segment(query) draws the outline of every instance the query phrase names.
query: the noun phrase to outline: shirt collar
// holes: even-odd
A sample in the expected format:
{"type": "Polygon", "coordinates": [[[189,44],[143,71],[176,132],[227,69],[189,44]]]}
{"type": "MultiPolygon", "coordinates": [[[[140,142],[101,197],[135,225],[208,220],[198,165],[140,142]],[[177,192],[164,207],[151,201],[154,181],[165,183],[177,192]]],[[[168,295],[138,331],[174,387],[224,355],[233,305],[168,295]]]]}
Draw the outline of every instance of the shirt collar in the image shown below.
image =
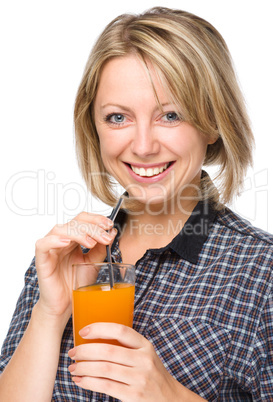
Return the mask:
{"type": "MultiPolygon", "coordinates": [[[[170,249],[177,253],[182,258],[192,263],[196,264],[198,260],[199,254],[207,238],[217,213],[212,204],[208,200],[204,200],[198,202],[179,234],[175,236],[171,242],[166,247],[151,250],[155,253],[161,253],[166,250],[170,249]]],[[[118,231],[119,234],[116,238],[112,247],[114,248],[125,223],[127,214],[125,210],[121,209],[116,218],[114,226],[118,231]]]]}
{"type": "Polygon", "coordinates": [[[199,201],[189,218],[186,222],[179,234],[171,241],[167,247],[173,250],[182,258],[192,263],[196,264],[198,260],[199,254],[209,234],[209,232],[212,226],[217,213],[212,204],[209,201],[205,200],[203,201],[199,201]]]}

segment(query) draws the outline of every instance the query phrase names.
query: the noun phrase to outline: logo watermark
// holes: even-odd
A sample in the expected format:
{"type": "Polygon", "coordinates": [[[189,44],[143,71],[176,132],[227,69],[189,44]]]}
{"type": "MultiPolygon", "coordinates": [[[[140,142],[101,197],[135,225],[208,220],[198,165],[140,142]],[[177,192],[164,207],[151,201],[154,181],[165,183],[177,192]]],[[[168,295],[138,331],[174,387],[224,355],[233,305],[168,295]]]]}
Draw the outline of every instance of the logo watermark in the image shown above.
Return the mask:
{"type": "MultiPolygon", "coordinates": [[[[109,215],[111,208],[92,197],[85,185],[75,182],[62,183],[58,181],[55,173],[51,171],[40,170],[18,172],[11,176],[6,184],[5,195],[6,204],[10,211],[21,216],[28,216],[39,215],[54,216],[57,223],[66,222],[72,219],[82,211],[109,215]],[[22,192],[26,195],[23,202],[22,192]]],[[[264,230],[268,229],[268,194],[269,186],[268,169],[263,169],[247,177],[245,181],[245,188],[241,196],[231,205],[232,209],[244,218],[255,224],[256,219],[261,219],[264,230]]],[[[189,191],[199,197],[200,193],[199,187],[193,185],[176,188],[174,176],[170,179],[170,186],[168,195],[169,199],[163,202],[160,209],[153,209],[153,205],[159,200],[167,199],[167,190],[161,183],[150,184],[148,189],[153,190],[153,195],[145,205],[146,211],[152,216],[167,213],[171,214],[178,210],[186,217],[193,213],[185,207],[185,190],[189,191]]],[[[132,219],[130,231],[138,230],[139,233],[155,235],[177,233],[185,222],[174,224],[171,218],[168,225],[163,226],[160,222],[153,224],[139,224],[137,219],[132,219]]],[[[127,190],[139,194],[139,199],[145,196],[145,188],[141,184],[133,183],[127,190]]],[[[204,202],[203,211],[204,216],[208,213],[208,205],[204,202]]],[[[117,182],[116,194],[122,194],[122,189],[117,182]]],[[[144,211],[134,212],[135,217],[144,211]]],[[[205,230],[205,225],[201,225],[203,229],[195,228],[199,230],[205,230]]],[[[184,230],[194,230],[185,226],[184,230]]]]}
{"type": "Polygon", "coordinates": [[[255,221],[259,221],[259,226],[262,226],[264,230],[269,230],[269,178],[268,169],[262,169],[247,176],[244,182],[244,189],[241,195],[235,200],[231,206],[231,210],[232,209],[241,216],[250,222],[255,225],[255,221]]]}

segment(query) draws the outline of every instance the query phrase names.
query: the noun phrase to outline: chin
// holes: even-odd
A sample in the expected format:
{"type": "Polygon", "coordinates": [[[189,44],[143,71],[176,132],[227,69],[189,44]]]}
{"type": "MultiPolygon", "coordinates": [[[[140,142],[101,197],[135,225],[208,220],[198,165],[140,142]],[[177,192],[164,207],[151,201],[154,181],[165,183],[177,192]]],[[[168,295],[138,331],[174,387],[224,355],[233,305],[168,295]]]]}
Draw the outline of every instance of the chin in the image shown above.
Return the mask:
{"type": "Polygon", "coordinates": [[[169,203],[167,196],[163,196],[162,194],[150,193],[144,193],[140,194],[139,192],[137,193],[133,191],[131,192],[127,190],[128,191],[130,196],[129,195],[130,204],[131,202],[134,206],[133,210],[137,210],[141,211],[145,210],[145,212],[159,211],[164,212],[165,208],[167,211],[167,206],[169,203]]]}

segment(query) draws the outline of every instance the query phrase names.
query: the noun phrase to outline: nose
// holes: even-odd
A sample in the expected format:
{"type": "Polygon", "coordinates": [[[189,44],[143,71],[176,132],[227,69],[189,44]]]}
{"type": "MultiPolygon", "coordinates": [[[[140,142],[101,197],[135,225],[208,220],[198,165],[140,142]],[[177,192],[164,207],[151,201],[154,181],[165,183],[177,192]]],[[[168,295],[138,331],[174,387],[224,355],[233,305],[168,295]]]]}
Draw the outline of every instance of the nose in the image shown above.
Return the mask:
{"type": "Polygon", "coordinates": [[[153,156],[159,152],[160,144],[155,132],[152,128],[149,123],[143,123],[137,124],[134,128],[134,133],[133,138],[131,142],[131,151],[137,156],[141,158],[147,158],[153,156]]]}

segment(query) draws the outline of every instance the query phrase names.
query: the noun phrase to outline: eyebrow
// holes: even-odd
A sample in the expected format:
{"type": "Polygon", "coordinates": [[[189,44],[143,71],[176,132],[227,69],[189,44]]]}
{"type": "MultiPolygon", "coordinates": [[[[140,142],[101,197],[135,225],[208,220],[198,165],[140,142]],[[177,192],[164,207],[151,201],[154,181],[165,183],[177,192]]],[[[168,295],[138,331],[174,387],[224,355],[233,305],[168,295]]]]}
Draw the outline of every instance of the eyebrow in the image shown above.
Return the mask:
{"type": "Polygon", "coordinates": [[[110,107],[114,107],[112,106],[127,110],[129,110],[131,109],[127,107],[119,104],[109,103],[103,105],[102,104],[101,109],[104,109],[110,106],[110,107]]]}
{"type": "MultiPolygon", "coordinates": [[[[110,106],[111,107],[115,107],[126,110],[130,111],[131,109],[126,106],[118,104],[112,103],[107,103],[103,105],[102,104],[101,109],[104,109],[110,106]]],[[[173,105],[172,103],[168,102],[164,103],[159,105],[162,107],[162,108],[169,105],[173,105]]],[[[158,110],[159,108],[157,105],[154,109],[154,110],[158,110]]]]}

